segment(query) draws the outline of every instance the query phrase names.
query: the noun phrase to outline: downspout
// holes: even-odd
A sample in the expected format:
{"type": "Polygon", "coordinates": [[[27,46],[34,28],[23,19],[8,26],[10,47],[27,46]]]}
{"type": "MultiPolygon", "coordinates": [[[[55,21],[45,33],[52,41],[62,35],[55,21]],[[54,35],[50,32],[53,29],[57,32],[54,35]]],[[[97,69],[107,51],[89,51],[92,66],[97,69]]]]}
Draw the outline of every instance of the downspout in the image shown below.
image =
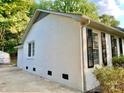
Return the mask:
{"type": "Polygon", "coordinates": [[[84,64],[85,66],[84,61],[85,63],[84,58],[84,53],[83,40],[83,31],[82,31],[84,27],[85,27],[90,24],[90,19],[87,19],[87,22],[82,24],[81,22],[81,29],[80,27],[81,31],[81,39],[82,43],[81,41],[82,46],[81,44],[82,48],[81,46],[82,51],[81,56],[81,70],[82,68],[81,73],[83,80],[82,85],[83,83],[83,89],[85,93],[86,91],[86,79],[85,72],[85,68],[84,64]],[[83,74],[82,72],[83,69],[83,74]]]}

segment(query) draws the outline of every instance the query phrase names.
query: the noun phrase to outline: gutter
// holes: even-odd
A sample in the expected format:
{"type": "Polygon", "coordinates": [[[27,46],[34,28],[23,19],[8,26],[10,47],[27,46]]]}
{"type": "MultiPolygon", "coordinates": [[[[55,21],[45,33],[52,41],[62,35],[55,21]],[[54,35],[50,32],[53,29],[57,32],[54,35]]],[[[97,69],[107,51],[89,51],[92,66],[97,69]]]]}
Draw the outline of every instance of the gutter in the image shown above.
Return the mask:
{"type": "Polygon", "coordinates": [[[80,26],[81,31],[80,29],[81,33],[81,45],[82,43],[81,48],[81,52],[82,50],[81,57],[81,77],[83,78],[82,82],[83,81],[82,83],[84,92],[88,91],[86,89],[86,81],[85,70],[85,66],[84,61],[85,63],[84,58],[84,53],[83,40],[83,28],[89,25],[90,23],[90,19],[86,19],[88,20],[84,23],[81,22],[81,28],[80,26]],[[83,74],[82,72],[83,69],[83,74]]]}

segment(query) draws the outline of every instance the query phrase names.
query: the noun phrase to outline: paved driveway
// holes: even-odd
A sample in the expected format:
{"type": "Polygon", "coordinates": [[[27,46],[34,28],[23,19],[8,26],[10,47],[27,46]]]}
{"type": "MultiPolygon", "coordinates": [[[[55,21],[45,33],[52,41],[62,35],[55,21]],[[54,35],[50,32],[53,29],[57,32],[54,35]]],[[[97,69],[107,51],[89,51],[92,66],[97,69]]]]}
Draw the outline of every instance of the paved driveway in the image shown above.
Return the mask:
{"type": "Polygon", "coordinates": [[[18,67],[1,67],[0,65],[0,93],[3,92],[12,92],[10,93],[17,92],[33,92],[37,93],[35,92],[46,93],[82,93],[78,91],[77,91],[73,89],[68,88],[57,83],[49,81],[38,76],[27,72],[23,71],[22,70],[17,68],[18,67]]]}

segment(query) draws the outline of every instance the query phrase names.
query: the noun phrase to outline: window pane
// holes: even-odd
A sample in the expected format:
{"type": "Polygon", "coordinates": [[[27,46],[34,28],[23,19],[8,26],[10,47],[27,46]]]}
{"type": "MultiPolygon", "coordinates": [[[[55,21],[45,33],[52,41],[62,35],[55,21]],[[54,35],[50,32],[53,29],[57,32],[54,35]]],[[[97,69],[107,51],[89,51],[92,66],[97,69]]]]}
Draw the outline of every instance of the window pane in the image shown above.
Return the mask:
{"type": "Polygon", "coordinates": [[[32,56],[36,55],[35,54],[35,44],[36,43],[32,42],[32,56]]]}
{"type": "Polygon", "coordinates": [[[98,34],[97,33],[93,33],[93,52],[94,64],[99,64],[99,53],[98,40],[98,34]]]}
{"type": "Polygon", "coordinates": [[[119,39],[119,45],[120,51],[120,55],[123,55],[122,43],[122,39],[120,37],[119,39]]]}
{"type": "Polygon", "coordinates": [[[106,48],[106,44],[105,33],[101,33],[101,37],[102,49],[102,57],[103,63],[106,67],[107,63],[107,57],[106,48]]]}
{"type": "Polygon", "coordinates": [[[118,55],[117,50],[117,41],[115,37],[113,36],[111,36],[111,43],[112,53],[112,57],[117,56],[118,55]]]}
{"type": "Polygon", "coordinates": [[[31,43],[29,43],[28,46],[28,56],[31,57],[31,43]]]}
{"type": "Polygon", "coordinates": [[[28,42],[28,57],[34,56],[35,54],[35,43],[34,42],[30,42],[29,44],[28,42]]]}
{"type": "Polygon", "coordinates": [[[93,49],[92,48],[88,48],[88,66],[89,68],[94,66],[94,63],[93,60],[94,62],[93,57],[93,49]]]}

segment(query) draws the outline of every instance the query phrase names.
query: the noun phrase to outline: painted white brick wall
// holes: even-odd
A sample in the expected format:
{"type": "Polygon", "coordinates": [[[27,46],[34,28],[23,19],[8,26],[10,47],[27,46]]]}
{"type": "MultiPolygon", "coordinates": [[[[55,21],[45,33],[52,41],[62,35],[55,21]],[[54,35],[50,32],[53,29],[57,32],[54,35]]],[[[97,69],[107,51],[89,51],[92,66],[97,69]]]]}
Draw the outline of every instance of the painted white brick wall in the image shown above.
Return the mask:
{"type": "Polygon", "coordinates": [[[70,18],[64,17],[59,16],[50,14],[51,15],[49,15],[33,25],[30,32],[27,37],[24,43],[24,48],[23,61],[24,66],[23,68],[24,70],[27,65],[29,67],[28,71],[31,72],[35,73],[49,79],[69,86],[77,89],[82,90],[81,68],[81,64],[80,37],[80,23],[70,18]],[[30,42],[33,41],[35,42],[35,56],[31,58],[29,58],[27,57],[28,49],[28,42],[30,42]],[[64,73],[69,75],[69,80],[66,80],[62,78],[62,74],[64,73]],[[48,70],[51,70],[53,74],[52,76],[48,76],[47,73],[48,70]],[[34,66],[36,68],[36,72],[33,72],[32,70],[34,66]]]}
{"type": "MultiPolygon", "coordinates": [[[[94,68],[88,68],[87,63],[87,45],[86,28],[80,29],[81,28],[80,23],[70,18],[49,14],[51,15],[49,15],[33,25],[30,32],[27,37],[24,43],[23,49],[19,49],[18,52],[18,66],[24,69],[27,65],[29,69],[27,71],[37,74],[51,80],[62,83],[63,84],[77,89],[82,90],[84,82],[83,81],[83,68],[81,67],[84,67],[85,71],[84,71],[86,82],[86,89],[89,90],[94,88],[99,85],[99,84],[92,72],[93,72],[94,68]],[[35,56],[31,58],[28,57],[28,43],[32,41],[36,42],[35,43],[35,56]],[[66,80],[62,79],[62,74],[64,73],[69,75],[69,80],[66,80]],[[48,77],[47,72],[48,70],[52,71],[53,75],[48,77]],[[36,72],[32,71],[34,66],[36,68],[36,72]],[[83,53],[81,53],[82,51],[83,49],[83,53]],[[82,38],[83,42],[81,40],[82,38]],[[81,65],[85,65],[83,66],[81,66],[81,65]]],[[[112,66],[112,60],[111,41],[110,34],[106,33],[106,40],[107,62],[109,66],[112,66]]],[[[101,65],[102,63],[102,57],[101,38],[101,32],[94,29],[94,31],[98,32],[99,36],[99,60],[101,65]]],[[[124,39],[123,41],[123,55],[124,53],[124,39]]],[[[120,44],[118,42],[117,40],[117,44],[120,44]]],[[[118,51],[119,49],[119,45],[118,46],[118,51]]]]}

